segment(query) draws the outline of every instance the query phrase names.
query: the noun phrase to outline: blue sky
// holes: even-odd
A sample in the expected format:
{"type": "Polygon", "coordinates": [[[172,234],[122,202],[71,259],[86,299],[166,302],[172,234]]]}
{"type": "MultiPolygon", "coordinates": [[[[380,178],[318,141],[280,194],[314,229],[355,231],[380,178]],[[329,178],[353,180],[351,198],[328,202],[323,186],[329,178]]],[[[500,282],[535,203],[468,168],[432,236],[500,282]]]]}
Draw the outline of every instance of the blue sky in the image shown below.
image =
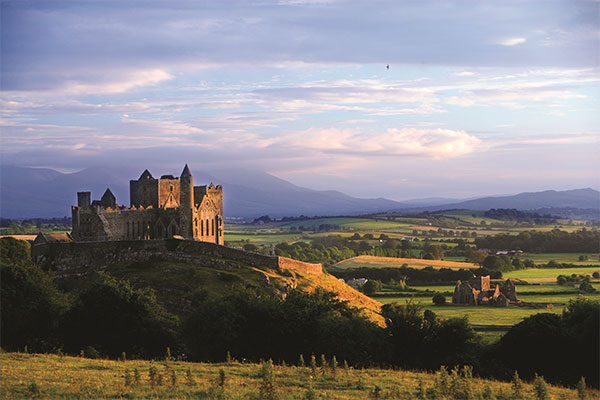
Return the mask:
{"type": "Polygon", "coordinates": [[[221,168],[259,169],[309,188],[340,190],[353,196],[404,199],[427,197],[459,197],[600,186],[600,73],[600,1],[303,1],[137,1],[57,2],[1,1],[2,64],[0,117],[2,163],[74,171],[90,166],[135,164],[162,173],[177,173],[186,161],[195,170],[217,171],[221,168]]]}

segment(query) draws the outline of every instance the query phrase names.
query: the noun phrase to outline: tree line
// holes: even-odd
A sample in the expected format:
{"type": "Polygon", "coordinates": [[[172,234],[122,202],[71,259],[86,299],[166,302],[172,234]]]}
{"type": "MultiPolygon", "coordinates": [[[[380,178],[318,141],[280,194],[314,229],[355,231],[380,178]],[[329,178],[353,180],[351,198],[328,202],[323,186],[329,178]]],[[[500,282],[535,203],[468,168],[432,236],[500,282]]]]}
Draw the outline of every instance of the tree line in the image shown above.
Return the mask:
{"type": "Polygon", "coordinates": [[[549,232],[545,232],[532,230],[521,232],[517,235],[503,234],[476,238],[475,243],[478,249],[503,250],[520,250],[533,253],[555,253],[600,252],[600,231],[596,229],[589,230],[585,228],[571,233],[558,229],[554,229],[549,232]]]}

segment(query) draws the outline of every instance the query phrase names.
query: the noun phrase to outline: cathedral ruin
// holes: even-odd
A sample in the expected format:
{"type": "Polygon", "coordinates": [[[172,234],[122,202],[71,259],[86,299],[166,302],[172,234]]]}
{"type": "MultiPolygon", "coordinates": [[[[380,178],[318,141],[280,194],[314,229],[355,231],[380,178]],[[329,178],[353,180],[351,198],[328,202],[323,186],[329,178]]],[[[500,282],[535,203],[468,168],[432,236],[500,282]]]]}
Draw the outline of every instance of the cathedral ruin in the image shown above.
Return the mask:
{"type": "Polygon", "coordinates": [[[138,180],[130,180],[130,207],[119,206],[113,193],[108,188],[101,199],[91,201],[91,192],[77,192],[78,205],[72,207],[72,239],[77,242],[126,240],[142,240],[170,238],[174,236],[180,236],[187,239],[224,244],[223,231],[223,194],[221,185],[194,186],[192,174],[186,164],[179,178],[165,174],[159,179],[155,179],[148,170],[144,171],[138,180]]]}

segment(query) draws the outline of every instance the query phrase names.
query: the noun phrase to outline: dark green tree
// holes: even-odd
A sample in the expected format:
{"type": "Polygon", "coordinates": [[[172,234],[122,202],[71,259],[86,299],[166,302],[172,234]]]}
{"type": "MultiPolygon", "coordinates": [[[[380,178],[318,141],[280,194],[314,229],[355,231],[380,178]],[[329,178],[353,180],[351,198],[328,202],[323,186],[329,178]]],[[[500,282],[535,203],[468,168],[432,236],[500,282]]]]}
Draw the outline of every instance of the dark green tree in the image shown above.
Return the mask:
{"type": "Polygon", "coordinates": [[[162,357],[167,347],[176,348],[177,342],[178,318],[165,310],[157,301],[153,291],[149,289],[135,289],[126,281],[120,281],[104,273],[99,273],[97,281],[80,295],[72,310],[67,314],[64,329],[65,347],[72,352],[77,352],[86,346],[92,346],[102,354],[114,357],[124,351],[134,356],[143,357],[162,357]]]}

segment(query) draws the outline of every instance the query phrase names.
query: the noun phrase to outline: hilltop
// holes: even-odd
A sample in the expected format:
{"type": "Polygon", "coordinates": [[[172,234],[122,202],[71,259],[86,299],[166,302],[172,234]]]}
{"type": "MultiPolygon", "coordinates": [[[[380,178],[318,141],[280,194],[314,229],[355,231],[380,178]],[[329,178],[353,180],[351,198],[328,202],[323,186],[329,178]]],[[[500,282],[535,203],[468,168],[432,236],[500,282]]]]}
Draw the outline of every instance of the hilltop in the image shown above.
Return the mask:
{"type": "Polygon", "coordinates": [[[305,263],[284,257],[268,256],[204,242],[170,239],[164,240],[100,242],[88,243],[52,243],[32,246],[32,257],[42,268],[55,271],[55,276],[61,287],[68,290],[81,290],[93,282],[96,271],[104,271],[117,278],[130,281],[136,288],[151,288],[155,290],[158,300],[173,314],[184,315],[189,309],[194,295],[200,291],[211,297],[220,297],[240,288],[255,288],[284,296],[289,291],[296,288],[309,293],[319,288],[336,293],[338,298],[361,310],[372,320],[381,324],[383,320],[379,314],[381,304],[348,286],[323,270],[320,264],[305,263]]]}

